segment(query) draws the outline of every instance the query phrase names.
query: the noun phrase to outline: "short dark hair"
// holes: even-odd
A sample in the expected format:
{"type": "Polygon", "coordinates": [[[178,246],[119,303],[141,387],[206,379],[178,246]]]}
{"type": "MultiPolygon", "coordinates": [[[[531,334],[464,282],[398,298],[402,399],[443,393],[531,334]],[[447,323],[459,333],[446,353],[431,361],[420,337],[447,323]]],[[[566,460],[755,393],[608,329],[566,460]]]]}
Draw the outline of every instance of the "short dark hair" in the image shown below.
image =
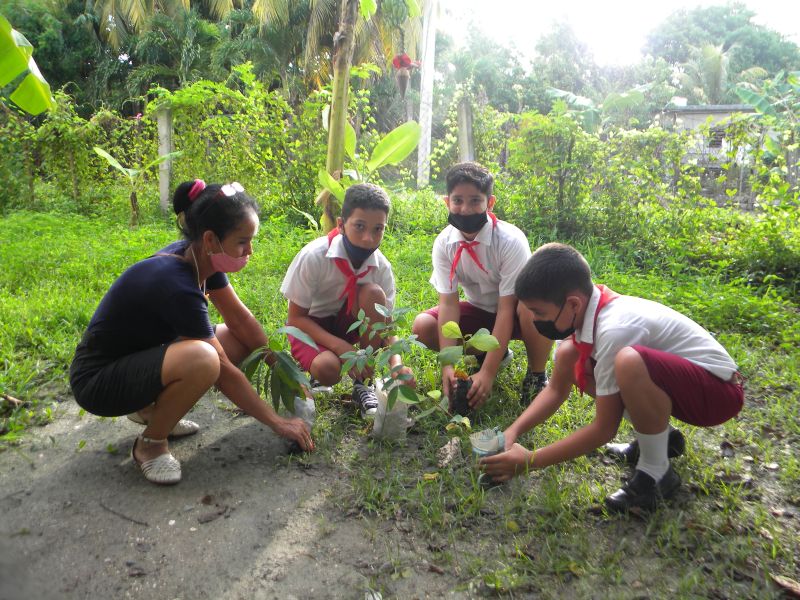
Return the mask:
{"type": "Polygon", "coordinates": [[[387,192],[379,186],[368,183],[362,183],[353,185],[347,188],[341,211],[341,217],[343,221],[346,221],[355,209],[359,208],[365,210],[380,210],[384,212],[388,215],[390,210],[390,201],[387,192]]]}
{"type": "Polygon", "coordinates": [[[515,283],[515,294],[519,300],[541,300],[559,305],[563,304],[568,294],[576,290],[588,296],[592,296],[593,288],[590,266],[583,256],[572,246],[559,243],[548,243],[537,249],[520,272],[515,283]]]}
{"type": "Polygon", "coordinates": [[[222,192],[223,184],[209,184],[190,200],[189,193],[199,180],[182,182],[176,189],[173,196],[173,209],[178,217],[178,226],[185,239],[194,242],[202,238],[203,233],[207,230],[212,230],[221,241],[228,233],[235,229],[250,212],[258,216],[259,206],[245,191],[237,191],[229,196],[222,192]]]}
{"type": "Polygon", "coordinates": [[[490,171],[485,167],[475,162],[463,162],[452,166],[448,171],[446,177],[446,186],[448,196],[456,186],[463,183],[473,184],[481,193],[491,197],[493,190],[493,185],[494,179],[490,171]]]}

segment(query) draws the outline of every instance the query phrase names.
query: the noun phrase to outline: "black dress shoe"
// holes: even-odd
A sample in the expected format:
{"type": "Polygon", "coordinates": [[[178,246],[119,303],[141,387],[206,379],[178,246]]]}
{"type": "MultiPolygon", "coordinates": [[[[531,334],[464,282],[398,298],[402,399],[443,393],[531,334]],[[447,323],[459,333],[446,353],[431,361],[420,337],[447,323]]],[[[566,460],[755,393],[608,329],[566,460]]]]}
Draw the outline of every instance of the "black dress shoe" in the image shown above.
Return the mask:
{"type": "MultiPolygon", "coordinates": [[[[618,461],[633,466],[637,464],[639,457],[639,447],[638,440],[635,440],[630,443],[625,444],[619,443],[609,443],[604,446],[605,453],[618,461]]],[[[679,429],[674,429],[669,433],[668,440],[668,458],[675,458],[684,454],[685,450],[685,438],[679,429]]]]}
{"type": "Polygon", "coordinates": [[[661,501],[672,496],[677,490],[681,483],[681,479],[671,466],[661,479],[657,482],[648,474],[643,471],[636,470],[633,476],[623,487],[607,497],[605,501],[606,508],[614,512],[626,512],[635,508],[647,510],[651,510],[661,501]]]}

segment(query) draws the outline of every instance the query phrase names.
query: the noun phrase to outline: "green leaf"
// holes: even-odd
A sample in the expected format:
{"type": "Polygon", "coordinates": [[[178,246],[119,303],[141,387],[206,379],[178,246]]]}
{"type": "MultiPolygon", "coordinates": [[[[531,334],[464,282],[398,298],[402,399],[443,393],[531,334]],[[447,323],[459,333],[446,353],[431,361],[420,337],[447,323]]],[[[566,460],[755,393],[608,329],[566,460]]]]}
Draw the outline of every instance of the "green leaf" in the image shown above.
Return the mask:
{"type": "Polygon", "coordinates": [[[403,386],[397,385],[392,386],[387,395],[387,412],[390,412],[394,406],[398,398],[399,393],[399,388],[403,386]]]}
{"type": "Polygon", "coordinates": [[[779,156],[783,154],[783,150],[779,142],[776,141],[771,135],[767,134],[764,138],[764,143],[766,150],[775,156],[779,156]]]}
{"type": "Polygon", "coordinates": [[[445,365],[454,365],[460,360],[463,354],[463,350],[461,346],[449,346],[442,349],[438,354],[438,363],[445,365]]]}
{"type": "Polygon", "coordinates": [[[270,378],[270,393],[272,401],[273,407],[276,411],[279,410],[280,404],[280,387],[281,381],[277,369],[273,369],[270,378]]]}
{"type": "Polygon", "coordinates": [[[274,333],[278,334],[283,333],[291,336],[310,346],[315,350],[319,350],[318,346],[308,334],[296,327],[287,325],[277,329],[274,333]]]}
{"type": "Polygon", "coordinates": [[[439,390],[429,390],[431,391],[427,392],[427,396],[437,401],[442,397],[442,392],[439,390]]]}
{"type": "Polygon", "coordinates": [[[253,382],[253,376],[256,372],[260,364],[263,364],[263,359],[266,354],[266,350],[265,347],[260,347],[255,350],[242,361],[239,367],[240,369],[245,375],[249,381],[253,382]]]}
{"type": "Polygon", "coordinates": [[[421,400],[415,390],[408,385],[402,384],[396,385],[393,389],[398,389],[399,398],[398,399],[407,404],[418,404],[421,400]]]}
{"type": "Polygon", "coordinates": [[[360,0],[360,13],[364,19],[368,19],[377,12],[377,5],[376,0],[360,0]]]}
{"type": "Polygon", "coordinates": [[[361,326],[362,322],[362,320],[356,320],[356,321],[352,323],[346,332],[347,333],[349,333],[357,329],[361,326]]]}
{"type": "Polygon", "coordinates": [[[29,60],[32,54],[32,46],[22,34],[13,29],[10,23],[0,14],[0,88],[4,87],[27,69],[29,60]]]}
{"type": "Polygon", "coordinates": [[[117,159],[112,156],[107,152],[100,147],[94,146],[93,148],[96,154],[97,154],[106,160],[111,166],[119,171],[131,179],[135,176],[135,170],[126,168],[121,165],[117,159]]]}
{"type": "Polygon", "coordinates": [[[449,321],[443,325],[442,330],[443,336],[448,339],[461,339],[463,336],[458,323],[454,321],[449,321]]]}
{"type": "Polygon", "coordinates": [[[735,90],[740,99],[745,103],[752,105],[759,113],[772,116],[777,116],[777,113],[772,105],[766,95],[759,94],[746,88],[738,87],[735,90]]]}
{"type": "Polygon", "coordinates": [[[52,108],[53,102],[49,84],[44,80],[35,67],[35,63],[30,59],[29,69],[31,72],[26,76],[22,82],[9,97],[15,104],[27,112],[32,115],[37,115],[52,108]]]}
{"type": "Polygon", "coordinates": [[[341,202],[344,202],[345,191],[341,184],[335,179],[323,168],[319,171],[318,176],[321,185],[331,193],[335,198],[341,202]]]}
{"type": "Polygon", "coordinates": [[[375,309],[378,313],[384,317],[389,318],[392,316],[390,309],[385,306],[378,303],[374,304],[375,309]]]}
{"type": "Polygon", "coordinates": [[[480,334],[482,335],[475,334],[469,340],[466,345],[474,348],[483,352],[488,352],[497,349],[500,345],[496,337],[490,334],[480,334]]]}
{"type": "Polygon", "coordinates": [[[160,156],[155,159],[142,168],[142,171],[146,171],[153,167],[158,165],[168,160],[171,160],[180,156],[183,154],[183,151],[175,151],[160,156]]]}
{"type": "Polygon", "coordinates": [[[294,360],[289,353],[283,351],[275,353],[276,364],[272,369],[277,370],[282,379],[294,389],[292,390],[299,391],[301,386],[310,387],[310,382],[308,376],[298,365],[294,360]]]}
{"type": "Polygon", "coordinates": [[[345,130],[344,149],[346,153],[351,159],[355,159],[356,139],[356,133],[354,129],[350,123],[346,122],[345,126],[345,130]]]}
{"type": "Polygon", "coordinates": [[[417,0],[404,0],[408,11],[408,18],[414,18],[421,16],[421,9],[417,0]]]}
{"type": "Polygon", "coordinates": [[[390,132],[375,146],[370,159],[366,165],[368,170],[372,172],[388,164],[397,164],[406,158],[417,147],[421,134],[421,127],[416,121],[408,121],[390,132]]]}

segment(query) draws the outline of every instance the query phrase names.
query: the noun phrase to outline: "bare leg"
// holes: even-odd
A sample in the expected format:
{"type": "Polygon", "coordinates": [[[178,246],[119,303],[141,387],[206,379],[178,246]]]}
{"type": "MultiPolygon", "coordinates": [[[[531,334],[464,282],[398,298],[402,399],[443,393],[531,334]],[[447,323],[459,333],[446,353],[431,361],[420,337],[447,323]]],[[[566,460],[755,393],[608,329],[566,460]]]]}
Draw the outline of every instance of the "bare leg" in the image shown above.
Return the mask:
{"type": "Polygon", "coordinates": [[[439,351],[439,343],[438,322],[436,318],[426,313],[419,313],[415,319],[412,328],[412,332],[417,335],[419,341],[432,350],[439,351]]]}
{"type": "Polygon", "coordinates": [[[533,314],[519,301],[517,308],[517,315],[519,319],[522,336],[526,349],[528,360],[528,370],[533,372],[540,373],[545,371],[547,362],[554,342],[540,335],[533,324],[533,314]]]}
{"type": "Polygon", "coordinates": [[[311,376],[323,385],[330,386],[334,385],[340,381],[341,377],[340,371],[342,363],[338,356],[332,351],[326,350],[318,355],[312,362],[310,369],[311,376]]]}
{"type": "Polygon", "coordinates": [[[165,387],[147,413],[148,424],[141,435],[156,440],[165,440],[154,443],[139,442],[136,447],[136,458],[141,462],[152,459],[168,451],[166,437],[177,423],[215,382],[219,376],[219,356],[212,346],[200,340],[187,340],[174,343],[167,350],[162,367],[161,379],[165,387]]]}
{"type": "Polygon", "coordinates": [[[255,348],[250,349],[234,335],[232,331],[224,324],[217,324],[215,331],[215,335],[224,349],[225,353],[231,362],[235,365],[239,365],[255,348]]]}

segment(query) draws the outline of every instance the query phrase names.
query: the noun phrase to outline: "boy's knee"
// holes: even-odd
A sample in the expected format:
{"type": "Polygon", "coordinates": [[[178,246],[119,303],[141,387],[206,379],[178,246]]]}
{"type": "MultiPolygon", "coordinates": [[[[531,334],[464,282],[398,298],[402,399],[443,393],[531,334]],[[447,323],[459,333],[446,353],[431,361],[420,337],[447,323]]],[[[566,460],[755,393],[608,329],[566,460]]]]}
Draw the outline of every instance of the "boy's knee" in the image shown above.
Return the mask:
{"type": "Polygon", "coordinates": [[[386,296],[384,290],[378,285],[374,283],[366,283],[358,287],[358,302],[361,308],[368,310],[373,308],[376,303],[384,305],[386,304],[386,296]]]}
{"type": "Polygon", "coordinates": [[[642,358],[638,351],[632,347],[628,346],[623,348],[616,354],[614,362],[614,371],[618,382],[623,381],[627,378],[631,377],[640,378],[642,374],[642,368],[646,371],[646,367],[642,358]]]}
{"type": "Polygon", "coordinates": [[[340,370],[341,368],[341,363],[337,357],[330,352],[330,356],[326,356],[327,352],[318,356],[311,364],[311,372],[313,377],[318,380],[321,384],[330,386],[339,382],[341,378],[340,370]]]}
{"type": "Polygon", "coordinates": [[[426,313],[421,313],[416,316],[412,325],[412,333],[415,334],[420,341],[430,348],[435,349],[438,347],[438,322],[436,318],[426,313]]]}

